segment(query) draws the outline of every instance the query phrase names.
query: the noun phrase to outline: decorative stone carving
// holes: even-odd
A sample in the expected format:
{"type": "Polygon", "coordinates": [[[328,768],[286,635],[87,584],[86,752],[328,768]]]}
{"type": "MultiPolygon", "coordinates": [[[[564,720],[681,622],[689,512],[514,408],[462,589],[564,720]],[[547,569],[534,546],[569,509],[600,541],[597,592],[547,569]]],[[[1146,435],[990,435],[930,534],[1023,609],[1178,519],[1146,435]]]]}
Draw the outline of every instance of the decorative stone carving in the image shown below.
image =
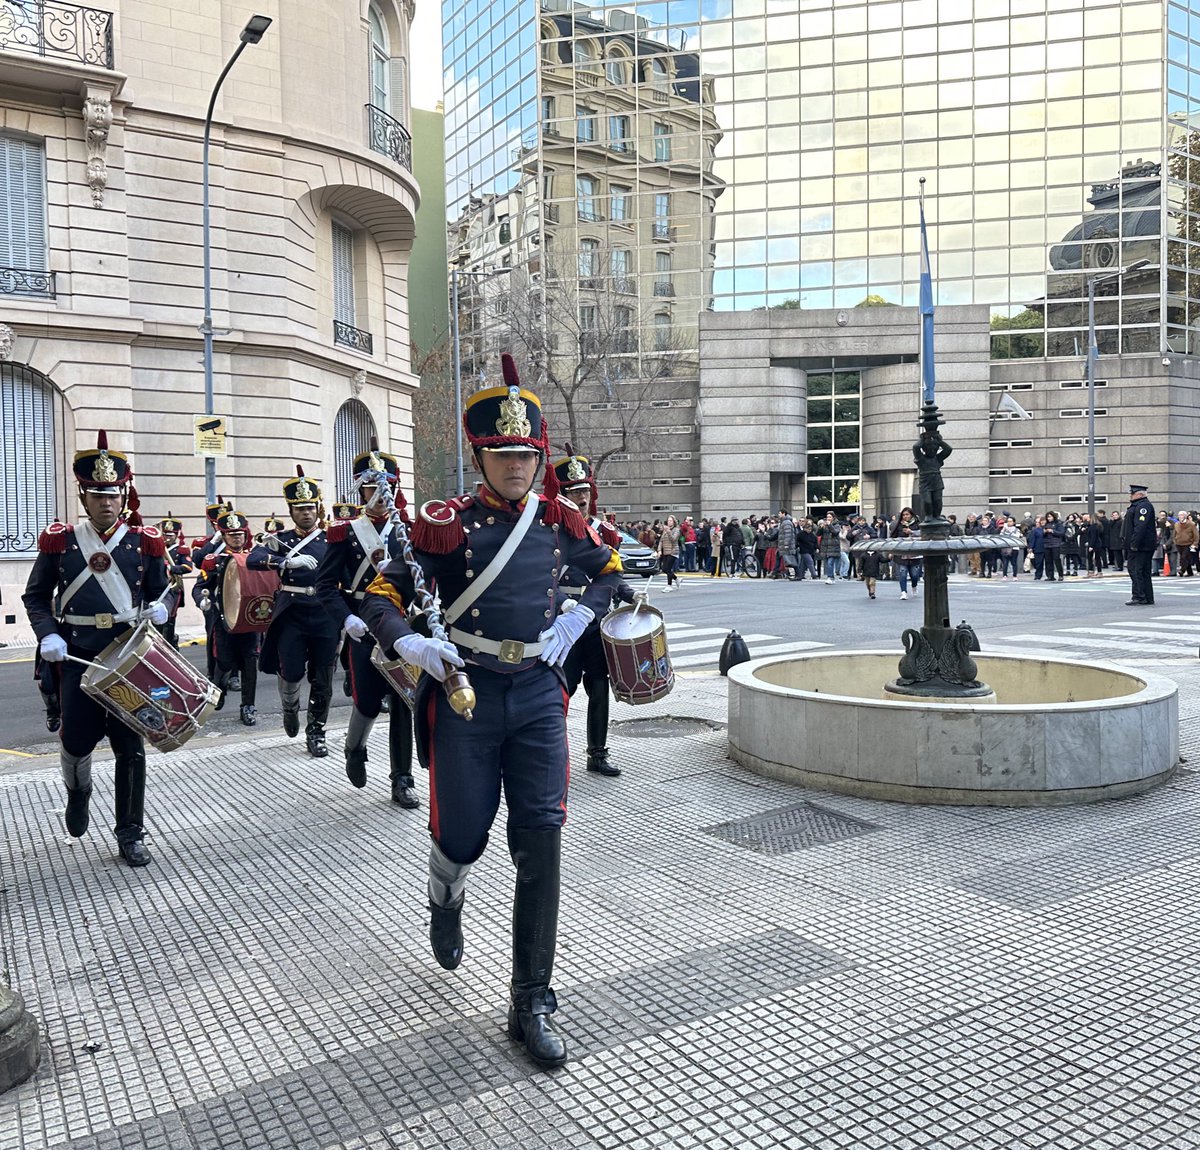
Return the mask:
{"type": "Polygon", "coordinates": [[[367,382],[367,373],[365,369],[360,369],[351,376],[351,383],[353,394],[356,398],[360,396],[367,382]]]}
{"type": "Polygon", "coordinates": [[[6,324],[0,323],[0,362],[6,362],[12,359],[14,351],[15,334],[12,328],[6,324]]]}
{"type": "Polygon", "coordinates": [[[113,119],[112,105],[107,96],[94,92],[89,93],[83,105],[83,115],[87,156],[87,177],[94,206],[101,209],[108,178],[106,159],[108,138],[113,119]]]}

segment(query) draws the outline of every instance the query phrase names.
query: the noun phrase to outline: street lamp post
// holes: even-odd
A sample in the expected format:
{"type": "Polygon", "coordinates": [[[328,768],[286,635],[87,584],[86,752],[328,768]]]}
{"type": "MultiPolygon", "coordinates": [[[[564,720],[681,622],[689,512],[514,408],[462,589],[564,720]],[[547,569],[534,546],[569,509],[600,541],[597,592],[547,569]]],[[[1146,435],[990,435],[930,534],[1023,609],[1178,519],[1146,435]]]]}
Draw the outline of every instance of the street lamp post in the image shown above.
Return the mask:
{"type": "Polygon", "coordinates": [[[500,268],[483,271],[463,271],[455,264],[451,270],[451,313],[453,368],[455,393],[456,435],[456,494],[462,494],[464,490],[464,465],[462,411],[462,392],[460,346],[459,309],[459,291],[458,284],[460,276],[486,278],[511,272],[511,268],[500,268]]]}
{"type": "Polygon", "coordinates": [[[1088,276],[1088,323],[1089,333],[1086,371],[1088,394],[1088,452],[1087,475],[1087,499],[1089,523],[1095,523],[1095,478],[1096,474],[1095,453],[1095,365],[1099,355],[1096,341],[1094,309],[1096,283],[1113,279],[1138,270],[1149,263],[1149,259],[1141,259],[1125,267],[1098,275],[1088,276]]]}
{"type": "MultiPolygon", "coordinates": [[[[214,414],[213,373],[213,325],[212,318],[209,173],[210,134],[216,99],[224,80],[246,46],[258,43],[273,21],[269,16],[253,15],[239,34],[239,43],[220,74],[212,91],[205,118],[203,138],[202,173],[203,278],[204,316],[200,328],[203,338],[203,359],[205,390],[205,416],[214,414]]],[[[216,502],[216,460],[212,455],[205,458],[206,501],[210,504],[216,502]]]]}

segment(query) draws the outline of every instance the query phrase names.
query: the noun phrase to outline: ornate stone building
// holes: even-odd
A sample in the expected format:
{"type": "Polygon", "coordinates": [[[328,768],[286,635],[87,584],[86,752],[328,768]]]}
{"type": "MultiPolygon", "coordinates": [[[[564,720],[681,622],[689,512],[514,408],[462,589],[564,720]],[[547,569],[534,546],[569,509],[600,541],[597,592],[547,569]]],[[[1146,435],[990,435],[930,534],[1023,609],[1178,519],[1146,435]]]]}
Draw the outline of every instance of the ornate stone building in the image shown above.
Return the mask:
{"type": "MultiPolygon", "coordinates": [[[[18,601],[40,526],[56,516],[73,520],[79,511],[69,465],[72,453],[105,426],[115,447],[130,451],[147,519],[180,514],[193,534],[201,530],[205,461],[193,454],[193,418],[203,412],[202,139],[209,94],[236,47],[248,12],[206,0],[99,0],[92,9],[52,0],[34,5],[0,0],[0,203],[0,322],[12,331],[11,348],[0,339],[0,475],[4,496],[0,510],[0,639],[21,638],[24,622],[18,601]]],[[[259,43],[248,44],[222,87],[214,109],[210,164],[215,414],[228,418],[228,456],[217,460],[217,489],[256,521],[281,508],[280,483],[297,462],[323,482],[330,502],[349,484],[349,458],[373,432],[406,462],[411,454],[408,264],[419,191],[411,170],[408,81],[410,0],[275,0],[264,7],[274,20],[259,43]]]]}

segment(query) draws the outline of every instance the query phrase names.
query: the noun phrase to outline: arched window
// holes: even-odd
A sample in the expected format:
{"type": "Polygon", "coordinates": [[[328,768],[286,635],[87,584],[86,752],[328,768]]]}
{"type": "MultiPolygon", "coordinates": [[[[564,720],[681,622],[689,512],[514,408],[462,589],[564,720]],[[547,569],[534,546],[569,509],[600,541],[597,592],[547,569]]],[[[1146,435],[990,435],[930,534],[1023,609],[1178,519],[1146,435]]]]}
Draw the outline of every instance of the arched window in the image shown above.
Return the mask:
{"type": "Polygon", "coordinates": [[[650,78],[653,89],[666,92],[669,88],[669,69],[665,58],[661,56],[656,56],[651,59],[650,70],[650,78]]]}
{"type": "Polygon", "coordinates": [[[574,43],[574,58],[577,69],[590,73],[597,72],[598,51],[595,42],[585,38],[579,38],[574,43]]]}
{"type": "Polygon", "coordinates": [[[56,516],[56,453],[53,385],[44,375],[23,365],[0,362],[0,488],[6,495],[0,502],[0,558],[26,555],[35,551],[39,532],[56,516]]]}
{"type": "Polygon", "coordinates": [[[390,93],[390,56],[387,36],[382,16],[375,5],[371,4],[368,11],[368,18],[370,38],[370,82],[371,102],[373,106],[391,114],[390,93]]]}
{"type": "Polygon", "coordinates": [[[614,47],[610,49],[605,63],[606,75],[609,84],[615,87],[623,87],[627,82],[627,58],[622,50],[614,47]]]}
{"type": "Polygon", "coordinates": [[[338,497],[348,497],[353,484],[352,465],[355,457],[370,448],[371,438],[377,435],[375,423],[366,405],[354,398],[345,402],[337,412],[334,425],[335,479],[338,497]]]}
{"type": "Polygon", "coordinates": [[[557,40],[560,34],[556,24],[552,21],[543,21],[540,26],[540,34],[542,42],[541,54],[543,63],[555,65],[561,63],[560,46],[557,40]]]}

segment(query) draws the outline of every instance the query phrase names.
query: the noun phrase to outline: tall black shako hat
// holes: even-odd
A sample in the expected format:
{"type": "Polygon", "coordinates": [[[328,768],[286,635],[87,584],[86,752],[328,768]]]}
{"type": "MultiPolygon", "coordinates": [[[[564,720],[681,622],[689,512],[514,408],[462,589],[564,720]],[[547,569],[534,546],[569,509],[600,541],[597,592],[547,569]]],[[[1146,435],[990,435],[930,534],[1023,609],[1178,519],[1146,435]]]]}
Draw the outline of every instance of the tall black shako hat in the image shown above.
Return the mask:
{"type": "Polygon", "coordinates": [[[319,504],[322,497],[319,485],[315,480],[310,479],[305,476],[302,466],[296,465],[296,477],[288,480],[283,484],[283,496],[290,507],[319,504]]]}
{"type": "MultiPolygon", "coordinates": [[[[510,354],[504,353],[501,358],[504,385],[480,390],[468,398],[463,415],[464,430],[474,451],[537,451],[546,459],[549,455],[549,426],[543,415],[539,398],[532,392],[522,387],[514,360],[510,354]]],[[[552,506],[543,521],[553,523],[559,520],[557,507],[560,490],[558,477],[552,467],[546,467],[543,492],[552,506]]]]}
{"type": "Polygon", "coordinates": [[[598,495],[593,469],[589,459],[585,456],[575,454],[570,443],[564,445],[567,455],[551,464],[560,488],[564,491],[572,491],[586,488],[590,491],[589,514],[595,514],[598,495]]]}
{"type": "Polygon", "coordinates": [[[118,494],[126,496],[125,519],[130,526],[141,526],[142,520],[138,512],[140,501],[133,483],[133,472],[126,455],[109,449],[106,430],[100,429],[97,434],[97,446],[93,449],[84,449],[75,453],[73,461],[73,471],[81,494],[118,494]]]}
{"type": "Polygon", "coordinates": [[[233,510],[232,506],[227,506],[226,511],[219,516],[217,523],[219,530],[224,533],[243,531],[249,531],[249,521],[247,517],[233,510]]]}
{"type": "Polygon", "coordinates": [[[169,510],[166,517],[157,524],[164,533],[173,533],[182,537],[184,525],[181,520],[173,516],[173,513],[169,510]]]}
{"type": "Polygon", "coordinates": [[[218,494],[216,502],[207,504],[205,510],[205,514],[208,521],[215,526],[221,515],[227,511],[232,509],[232,504],[224,500],[222,496],[218,494]]]}
{"type": "MultiPolygon", "coordinates": [[[[407,508],[407,502],[400,487],[399,463],[396,456],[380,450],[378,438],[372,435],[369,442],[369,450],[356,456],[352,462],[352,475],[355,480],[369,472],[377,472],[386,475],[390,485],[394,502],[402,520],[406,525],[411,522],[407,508]]],[[[354,511],[344,518],[354,518],[358,513],[354,511]]],[[[335,507],[334,518],[342,518],[338,514],[335,507]]],[[[375,511],[377,519],[380,512],[375,511]]]]}

